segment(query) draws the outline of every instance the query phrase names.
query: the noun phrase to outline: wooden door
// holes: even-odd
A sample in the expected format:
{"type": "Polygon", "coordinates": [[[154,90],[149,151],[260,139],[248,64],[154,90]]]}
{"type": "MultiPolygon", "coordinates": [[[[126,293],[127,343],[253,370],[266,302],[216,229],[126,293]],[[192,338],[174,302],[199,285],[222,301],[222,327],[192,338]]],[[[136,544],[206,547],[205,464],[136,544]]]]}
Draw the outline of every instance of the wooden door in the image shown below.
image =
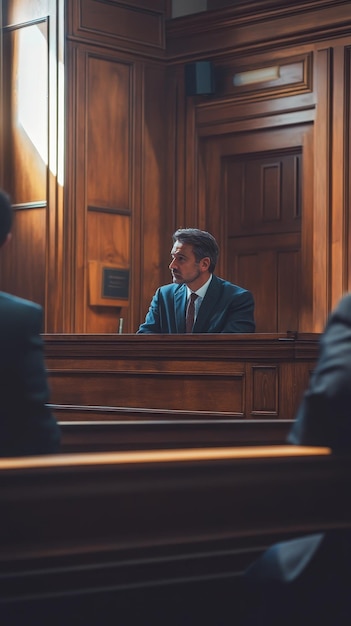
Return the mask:
{"type": "Polygon", "coordinates": [[[199,197],[200,211],[207,226],[221,241],[221,258],[217,273],[227,279],[252,291],[255,299],[256,309],[256,327],[258,332],[283,332],[299,330],[299,315],[302,304],[301,277],[302,273],[301,242],[303,151],[305,136],[309,129],[309,125],[284,129],[238,134],[207,139],[200,142],[201,167],[199,197]],[[208,174],[201,177],[201,171],[208,174]]]}

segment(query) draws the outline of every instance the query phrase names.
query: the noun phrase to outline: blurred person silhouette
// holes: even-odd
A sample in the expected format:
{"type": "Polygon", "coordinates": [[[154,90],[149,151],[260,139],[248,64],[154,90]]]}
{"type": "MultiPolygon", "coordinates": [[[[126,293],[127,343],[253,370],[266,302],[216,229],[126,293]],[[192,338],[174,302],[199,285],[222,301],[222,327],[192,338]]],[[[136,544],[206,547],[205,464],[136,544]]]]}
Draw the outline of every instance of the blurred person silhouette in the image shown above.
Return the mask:
{"type": "MultiPolygon", "coordinates": [[[[43,352],[43,342],[40,334],[42,325],[43,312],[40,305],[0,291],[0,456],[5,457],[54,453],[58,451],[60,443],[60,429],[47,404],[49,400],[49,390],[43,352]]],[[[0,189],[0,248],[10,242],[13,213],[9,196],[0,189]]]]}
{"type": "MultiPolygon", "coordinates": [[[[351,531],[347,528],[339,528],[282,542],[270,547],[245,573],[247,597],[246,602],[251,608],[246,613],[243,623],[250,626],[298,626],[310,626],[314,623],[325,626],[344,626],[351,624],[351,531]]],[[[288,442],[296,445],[323,446],[331,447],[333,454],[350,455],[351,449],[351,294],[346,294],[330,316],[320,342],[319,358],[297,413],[296,419],[288,436],[288,442]]]]}

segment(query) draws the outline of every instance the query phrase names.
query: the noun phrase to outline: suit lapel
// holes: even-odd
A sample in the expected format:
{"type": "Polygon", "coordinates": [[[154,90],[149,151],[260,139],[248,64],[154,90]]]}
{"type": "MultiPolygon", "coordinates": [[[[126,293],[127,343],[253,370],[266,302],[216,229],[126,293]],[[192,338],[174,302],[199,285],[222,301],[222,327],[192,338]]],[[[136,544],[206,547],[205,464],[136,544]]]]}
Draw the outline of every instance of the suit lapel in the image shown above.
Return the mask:
{"type": "Polygon", "coordinates": [[[174,298],[175,318],[176,328],[175,333],[185,333],[185,319],[186,303],[186,299],[187,291],[185,285],[183,284],[175,291],[174,298]]]}
{"type": "Polygon", "coordinates": [[[213,275],[205,296],[199,310],[195,323],[193,330],[194,333],[202,332],[208,328],[208,320],[213,313],[217,305],[217,303],[220,297],[221,285],[218,279],[213,275]]]}

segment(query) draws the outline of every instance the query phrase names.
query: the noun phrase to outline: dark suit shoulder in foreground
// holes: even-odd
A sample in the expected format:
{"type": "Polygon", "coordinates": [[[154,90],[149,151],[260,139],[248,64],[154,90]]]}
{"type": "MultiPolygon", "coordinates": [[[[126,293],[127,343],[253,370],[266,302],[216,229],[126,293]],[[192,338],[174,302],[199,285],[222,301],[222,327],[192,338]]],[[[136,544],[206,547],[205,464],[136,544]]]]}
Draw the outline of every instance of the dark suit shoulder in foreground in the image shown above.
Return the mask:
{"type": "Polygon", "coordinates": [[[321,339],[319,359],[300,407],[293,427],[288,437],[290,443],[301,445],[318,445],[331,447],[335,451],[351,449],[351,295],[345,295],[329,318],[325,331],[321,339]]]}
{"type": "MultiPolygon", "coordinates": [[[[346,528],[308,536],[276,544],[267,550],[246,572],[247,590],[252,603],[244,622],[245,626],[277,626],[281,624],[305,626],[315,623],[325,626],[345,626],[351,623],[351,603],[350,599],[351,577],[351,530],[346,528]]],[[[351,439],[351,295],[346,295],[331,314],[320,342],[320,352],[318,361],[287,441],[294,444],[331,447],[334,453],[350,453],[351,439]]]]}
{"type": "Polygon", "coordinates": [[[56,421],[47,405],[49,401],[49,390],[43,352],[43,342],[40,334],[42,326],[42,308],[35,303],[4,293],[0,292],[0,422],[0,456],[19,456],[57,452],[60,441],[60,432],[56,421]]]}

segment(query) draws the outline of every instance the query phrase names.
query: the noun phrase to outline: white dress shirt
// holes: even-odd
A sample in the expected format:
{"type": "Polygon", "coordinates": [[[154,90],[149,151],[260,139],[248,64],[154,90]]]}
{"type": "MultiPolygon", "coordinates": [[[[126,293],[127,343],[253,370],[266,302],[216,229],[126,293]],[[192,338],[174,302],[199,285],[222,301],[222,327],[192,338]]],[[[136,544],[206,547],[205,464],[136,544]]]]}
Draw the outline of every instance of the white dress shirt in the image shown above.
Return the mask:
{"type": "Polygon", "coordinates": [[[197,293],[195,294],[199,297],[195,300],[195,308],[194,323],[195,323],[198,313],[199,309],[204,298],[210,283],[212,279],[212,273],[211,275],[207,282],[201,287],[196,291],[194,292],[187,286],[187,304],[188,304],[190,297],[191,293],[197,293]]]}

